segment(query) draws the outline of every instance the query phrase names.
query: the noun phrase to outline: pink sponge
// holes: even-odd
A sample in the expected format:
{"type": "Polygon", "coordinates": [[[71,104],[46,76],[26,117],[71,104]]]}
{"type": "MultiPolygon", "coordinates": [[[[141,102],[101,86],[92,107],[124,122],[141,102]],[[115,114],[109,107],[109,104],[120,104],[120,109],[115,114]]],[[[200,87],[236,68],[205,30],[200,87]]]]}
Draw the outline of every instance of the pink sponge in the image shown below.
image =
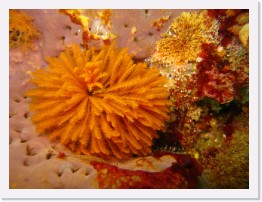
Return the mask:
{"type": "MultiPolygon", "coordinates": [[[[183,10],[162,10],[156,9],[152,10],[140,9],[132,10],[121,9],[117,10],[113,10],[110,18],[112,26],[111,30],[117,37],[117,44],[120,48],[129,47],[129,51],[137,58],[144,59],[150,56],[154,49],[155,42],[160,39],[160,34],[166,30],[174,18],[178,16],[183,10]],[[159,31],[158,26],[154,26],[154,22],[160,22],[156,24],[163,25],[159,31]],[[168,18],[168,20],[161,23],[161,18],[168,18]]],[[[42,38],[40,41],[41,52],[44,57],[58,55],[59,52],[63,50],[66,45],[72,45],[72,43],[82,44],[82,28],[81,26],[71,22],[70,17],[67,16],[61,13],[57,10],[23,10],[28,14],[34,18],[34,22],[36,26],[42,34],[42,38]]],[[[90,23],[90,30],[98,28],[94,24],[90,23]]],[[[97,44],[91,42],[91,45],[97,44]]]]}

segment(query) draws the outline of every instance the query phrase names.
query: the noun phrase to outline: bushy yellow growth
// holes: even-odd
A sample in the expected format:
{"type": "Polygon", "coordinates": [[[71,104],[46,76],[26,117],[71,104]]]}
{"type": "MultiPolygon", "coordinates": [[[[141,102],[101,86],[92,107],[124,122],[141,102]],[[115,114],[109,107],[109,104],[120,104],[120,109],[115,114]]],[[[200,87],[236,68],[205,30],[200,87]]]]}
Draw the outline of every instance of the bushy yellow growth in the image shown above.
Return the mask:
{"type": "Polygon", "coordinates": [[[219,149],[219,153],[214,157],[210,159],[209,165],[210,169],[208,167],[204,172],[208,179],[208,185],[210,188],[223,189],[249,189],[249,132],[248,119],[249,121],[248,114],[243,113],[236,118],[235,123],[238,123],[236,130],[233,135],[231,140],[224,143],[219,149]]]}
{"type": "Polygon", "coordinates": [[[199,12],[183,12],[179,17],[175,18],[173,22],[167,31],[162,37],[160,41],[157,42],[156,47],[156,51],[150,60],[154,61],[158,61],[168,63],[176,63],[188,61],[196,61],[198,56],[201,51],[201,44],[210,42],[210,41],[214,42],[217,35],[218,26],[217,26],[216,22],[207,15],[207,11],[203,11],[199,12]]]}
{"type": "Polygon", "coordinates": [[[150,154],[153,139],[157,137],[156,130],[164,130],[164,121],[169,118],[168,114],[169,108],[168,93],[164,86],[166,79],[160,75],[157,68],[148,68],[145,63],[134,64],[131,56],[127,53],[127,49],[122,50],[115,48],[113,44],[109,46],[105,46],[99,51],[92,48],[88,50],[81,51],[79,47],[75,45],[71,49],[67,48],[58,58],[48,58],[49,66],[45,69],[40,69],[32,73],[34,77],[31,81],[37,86],[25,94],[32,98],[30,108],[33,112],[32,119],[39,133],[48,133],[51,139],[60,139],[61,143],[67,146],[72,150],[79,153],[91,154],[107,158],[114,156],[120,159],[130,157],[134,154],[140,156],[150,154]]]}
{"type": "Polygon", "coordinates": [[[35,39],[40,37],[40,34],[34,26],[33,23],[33,19],[29,16],[22,12],[18,10],[9,10],[9,47],[16,47],[24,49],[27,49],[32,47],[32,43],[35,39]]]}

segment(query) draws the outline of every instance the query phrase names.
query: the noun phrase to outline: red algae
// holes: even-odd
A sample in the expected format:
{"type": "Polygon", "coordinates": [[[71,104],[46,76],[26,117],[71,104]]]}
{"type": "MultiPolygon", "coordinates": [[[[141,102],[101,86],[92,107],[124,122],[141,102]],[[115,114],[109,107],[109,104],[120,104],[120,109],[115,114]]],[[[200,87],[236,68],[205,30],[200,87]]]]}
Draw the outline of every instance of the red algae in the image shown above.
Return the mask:
{"type": "Polygon", "coordinates": [[[216,51],[217,47],[213,44],[203,44],[202,47],[203,51],[200,54],[200,56],[203,60],[197,64],[198,74],[196,74],[197,85],[198,89],[198,97],[210,97],[216,100],[220,103],[225,103],[233,100],[235,91],[234,87],[234,83],[236,79],[232,71],[225,68],[226,64],[221,57],[217,55],[216,51]]]}

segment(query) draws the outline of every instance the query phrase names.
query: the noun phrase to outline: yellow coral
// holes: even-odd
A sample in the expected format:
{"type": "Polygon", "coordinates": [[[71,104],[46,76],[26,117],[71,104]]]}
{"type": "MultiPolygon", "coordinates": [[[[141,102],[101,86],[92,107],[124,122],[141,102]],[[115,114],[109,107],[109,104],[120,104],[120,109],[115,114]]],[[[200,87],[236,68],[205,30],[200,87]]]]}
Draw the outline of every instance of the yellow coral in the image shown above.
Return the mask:
{"type": "Polygon", "coordinates": [[[201,43],[207,43],[211,41],[215,41],[217,36],[218,24],[212,19],[207,15],[207,11],[202,11],[200,12],[183,12],[179,17],[175,18],[173,22],[167,31],[162,37],[160,41],[157,42],[156,47],[156,51],[150,60],[154,61],[158,61],[168,63],[176,63],[188,61],[196,61],[197,57],[201,51],[201,43]]]}
{"type": "Polygon", "coordinates": [[[45,69],[39,69],[31,74],[35,77],[31,80],[37,87],[27,92],[26,95],[32,97],[30,108],[34,112],[32,119],[39,133],[48,133],[51,139],[60,139],[61,143],[67,146],[72,150],[79,153],[91,154],[106,158],[114,156],[120,159],[130,157],[134,154],[139,156],[146,155],[151,152],[151,147],[153,139],[157,137],[156,130],[163,130],[165,120],[169,118],[168,114],[169,108],[168,93],[164,86],[166,79],[160,75],[157,68],[148,68],[145,63],[134,64],[131,55],[127,54],[127,49],[120,50],[112,45],[103,47],[101,51],[93,49],[81,51],[78,46],[74,45],[71,49],[67,48],[58,58],[48,58],[49,66],[45,69]]]}
{"type": "Polygon", "coordinates": [[[24,13],[18,10],[10,10],[9,13],[9,45],[12,49],[12,47],[16,47],[24,49],[27,49],[32,48],[32,43],[35,39],[40,37],[40,34],[34,26],[33,23],[33,19],[29,16],[28,16],[24,13]]]}

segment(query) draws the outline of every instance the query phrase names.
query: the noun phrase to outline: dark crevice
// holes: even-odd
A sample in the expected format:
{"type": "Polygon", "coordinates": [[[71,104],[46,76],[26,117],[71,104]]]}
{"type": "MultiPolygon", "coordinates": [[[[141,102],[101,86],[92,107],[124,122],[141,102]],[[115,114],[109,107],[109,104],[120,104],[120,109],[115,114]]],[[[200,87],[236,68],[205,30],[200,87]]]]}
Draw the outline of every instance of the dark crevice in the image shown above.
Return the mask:
{"type": "Polygon", "coordinates": [[[24,114],[24,118],[27,119],[28,119],[29,115],[29,112],[28,112],[24,114]]]}
{"type": "Polygon", "coordinates": [[[49,159],[47,160],[51,159],[51,158],[54,154],[53,155],[53,151],[48,151],[47,156],[46,154],[46,159],[49,159]]]}
{"type": "Polygon", "coordinates": [[[86,169],[85,176],[88,176],[90,174],[86,169]]]}
{"type": "Polygon", "coordinates": [[[14,129],[15,132],[20,133],[23,131],[19,129],[14,129]]]}
{"type": "Polygon", "coordinates": [[[11,118],[17,113],[9,113],[9,118],[11,118]]]}
{"type": "Polygon", "coordinates": [[[148,33],[149,36],[153,36],[153,33],[151,32],[148,33]]]}
{"type": "Polygon", "coordinates": [[[29,140],[22,139],[21,138],[20,143],[24,143],[28,141],[29,140]]]}
{"type": "Polygon", "coordinates": [[[13,142],[13,138],[9,137],[9,145],[13,142]]]}
{"type": "Polygon", "coordinates": [[[65,42],[65,36],[62,36],[61,38],[63,45],[65,42]]]}
{"type": "Polygon", "coordinates": [[[77,172],[79,169],[80,168],[73,168],[71,169],[72,173],[73,173],[77,172]]]}
{"type": "Polygon", "coordinates": [[[15,102],[20,103],[20,100],[18,99],[14,99],[15,102]]]}
{"type": "Polygon", "coordinates": [[[33,148],[31,148],[28,144],[26,147],[26,155],[31,156],[33,156],[37,154],[33,152],[33,148]]]}
{"type": "Polygon", "coordinates": [[[29,166],[28,161],[26,158],[23,162],[24,167],[25,166],[29,166]]]}
{"type": "Polygon", "coordinates": [[[67,25],[66,28],[67,30],[71,31],[72,28],[70,28],[72,27],[67,25]]]}
{"type": "Polygon", "coordinates": [[[62,176],[62,172],[57,172],[58,177],[61,177],[62,176]]]}

